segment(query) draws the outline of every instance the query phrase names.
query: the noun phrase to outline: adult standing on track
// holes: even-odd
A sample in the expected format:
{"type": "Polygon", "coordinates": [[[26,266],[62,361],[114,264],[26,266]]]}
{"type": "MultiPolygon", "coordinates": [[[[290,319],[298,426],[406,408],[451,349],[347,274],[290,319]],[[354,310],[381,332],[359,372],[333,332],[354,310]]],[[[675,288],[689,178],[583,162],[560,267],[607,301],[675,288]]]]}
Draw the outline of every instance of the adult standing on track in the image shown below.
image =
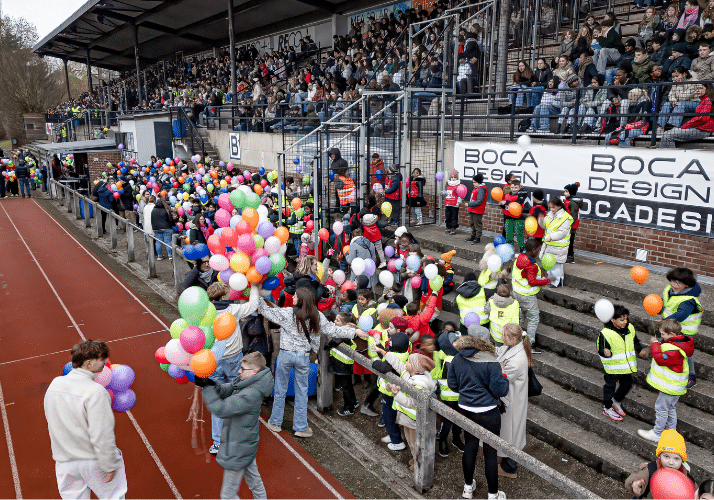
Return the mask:
{"type": "Polygon", "coordinates": [[[284,414],[285,398],[287,392],[290,370],[294,370],[295,405],[293,417],[293,428],[297,437],[312,437],[312,429],[308,427],[307,410],[310,362],[310,349],[318,351],[320,347],[320,333],[330,338],[354,338],[356,328],[348,326],[339,327],[328,321],[318,309],[316,296],[308,287],[299,287],[295,294],[295,306],[291,308],[271,308],[262,297],[258,298],[259,312],[270,321],[280,325],[280,349],[275,371],[275,384],[274,399],[271,416],[267,426],[274,432],[280,432],[284,414]]]}
{"type": "Polygon", "coordinates": [[[25,161],[25,160],[18,157],[17,166],[15,170],[15,173],[18,179],[22,196],[22,198],[26,198],[25,192],[27,192],[27,197],[31,198],[30,183],[30,177],[29,167],[25,161]]]}
{"type": "Polygon", "coordinates": [[[262,354],[255,352],[244,356],[242,365],[239,369],[239,377],[229,383],[218,385],[211,379],[196,378],[196,384],[201,386],[205,403],[211,413],[225,420],[221,436],[220,446],[216,460],[224,469],[223,481],[219,498],[226,499],[237,498],[239,488],[244,476],[254,499],[267,499],[267,494],[257,466],[256,460],[259,438],[259,418],[262,401],[273,392],[273,377],[262,354]]]}
{"type": "Polygon", "coordinates": [[[106,389],[94,381],[94,374],[102,372],[109,354],[109,349],[103,341],[84,340],[72,347],[71,353],[73,370],[66,375],[57,377],[51,383],[44,397],[44,408],[51,440],[52,456],[56,463],[56,476],[60,495],[63,499],[89,498],[90,490],[99,498],[124,498],[127,491],[126,473],[121,451],[116,446],[114,432],[115,421],[111,406],[111,399],[106,389]]]}

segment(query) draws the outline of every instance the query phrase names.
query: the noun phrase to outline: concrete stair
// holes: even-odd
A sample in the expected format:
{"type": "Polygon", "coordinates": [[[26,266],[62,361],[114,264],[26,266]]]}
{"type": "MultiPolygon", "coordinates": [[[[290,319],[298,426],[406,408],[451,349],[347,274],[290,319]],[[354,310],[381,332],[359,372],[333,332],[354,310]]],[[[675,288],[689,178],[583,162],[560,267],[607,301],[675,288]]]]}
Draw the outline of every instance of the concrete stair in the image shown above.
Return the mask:
{"type": "MultiPolygon", "coordinates": [[[[649,345],[653,323],[641,305],[643,297],[651,293],[660,293],[666,284],[664,276],[651,272],[649,282],[642,287],[630,280],[628,268],[612,264],[599,263],[576,256],[576,263],[566,266],[566,287],[542,290],[538,297],[541,319],[537,334],[539,354],[533,354],[534,369],[544,387],[542,396],[531,398],[528,413],[528,432],[534,437],[554,446],[592,468],[596,472],[622,481],[637,469],[640,463],[653,460],[656,445],[639,437],[637,429],[651,429],[655,419],[654,404],[657,394],[644,380],[651,361],[638,358],[638,370],[633,388],[623,404],[629,416],[617,423],[602,414],[603,369],[594,344],[603,324],[594,316],[593,306],[598,299],[605,297],[630,309],[630,318],[643,345],[649,345]]],[[[714,476],[714,456],[711,452],[714,439],[714,354],[714,288],[703,283],[702,299],[705,310],[703,324],[695,340],[694,360],[698,383],[678,402],[678,430],[686,438],[689,461],[694,477],[699,481],[714,476]]],[[[456,249],[457,253],[452,260],[456,285],[460,284],[467,272],[479,272],[478,263],[490,238],[482,237],[482,244],[472,245],[464,241],[466,233],[445,237],[442,226],[408,228],[419,242],[424,253],[438,258],[441,253],[456,249]]],[[[438,320],[460,322],[453,292],[443,297],[443,309],[438,320]]]]}
{"type": "Polygon", "coordinates": [[[210,158],[215,162],[219,161],[220,157],[218,153],[211,143],[208,133],[206,129],[199,126],[197,129],[204,142],[205,151],[205,155],[210,158]]]}

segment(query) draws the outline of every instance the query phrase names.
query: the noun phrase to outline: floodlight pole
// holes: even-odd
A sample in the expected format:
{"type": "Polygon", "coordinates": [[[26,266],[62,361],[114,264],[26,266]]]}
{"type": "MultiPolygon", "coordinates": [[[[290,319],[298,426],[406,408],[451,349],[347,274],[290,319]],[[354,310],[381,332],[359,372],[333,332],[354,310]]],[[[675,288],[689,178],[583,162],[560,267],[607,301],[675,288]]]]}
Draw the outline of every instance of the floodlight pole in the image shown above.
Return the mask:
{"type": "Polygon", "coordinates": [[[141,107],[142,99],[141,79],[140,66],[139,52],[138,33],[138,27],[136,24],[132,24],[133,37],[134,41],[135,62],[136,66],[137,87],[138,99],[138,103],[141,107]]]}
{"type": "Polygon", "coordinates": [[[66,80],[66,84],[68,96],[68,100],[71,100],[70,83],[68,71],[68,61],[65,57],[65,59],[63,59],[65,75],[66,80]]]}
{"type": "Polygon", "coordinates": [[[236,69],[235,47],[234,30],[234,11],[233,0],[228,0],[228,16],[229,38],[229,51],[231,74],[231,104],[236,105],[237,84],[236,69]]]}
{"type": "Polygon", "coordinates": [[[90,50],[88,47],[86,50],[86,60],[87,72],[88,84],[88,88],[90,95],[92,92],[92,78],[91,65],[90,50]]]}

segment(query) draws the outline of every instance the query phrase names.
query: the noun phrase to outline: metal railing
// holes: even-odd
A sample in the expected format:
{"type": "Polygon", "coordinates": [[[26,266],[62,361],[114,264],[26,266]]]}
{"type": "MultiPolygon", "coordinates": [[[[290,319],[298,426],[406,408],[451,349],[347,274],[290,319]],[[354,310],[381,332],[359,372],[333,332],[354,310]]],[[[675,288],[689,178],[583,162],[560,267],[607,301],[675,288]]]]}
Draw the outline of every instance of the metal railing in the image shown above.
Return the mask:
{"type": "Polygon", "coordinates": [[[170,120],[173,126],[175,119],[178,123],[178,131],[174,127],[173,134],[174,138],[184,139],[189,143],[192,154],[200,154],[202,159],[206,157],[206,151],[205,142],[194,122],[189,117],[183,107],[173,107],[169,108],[170,116],[170,120]]]}

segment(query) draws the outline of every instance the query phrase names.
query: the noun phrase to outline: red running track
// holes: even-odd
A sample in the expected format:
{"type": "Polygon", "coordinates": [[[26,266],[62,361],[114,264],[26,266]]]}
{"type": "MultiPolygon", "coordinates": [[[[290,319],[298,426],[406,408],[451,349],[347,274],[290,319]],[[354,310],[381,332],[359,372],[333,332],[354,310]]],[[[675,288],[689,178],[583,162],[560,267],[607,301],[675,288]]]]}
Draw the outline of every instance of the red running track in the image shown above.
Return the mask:
{"type": "MultiPolygon", "coordinates": [[[[112,362],[131,365],[137,376],[132,388],[137,394],[137,403],[131,412],[115,413],[117,444],[124,454],[129,488],[127,496],[137,498],[218,498],[223,470],[207,453],[206,443],[210,445],[210,415],[204,410],[203,421],[194,432],[194,421],[188,418],[194,392],[193,384],[180,386],[160,370],[154,358],[154,351],[168,341],[168,323],[33,200],[13,200],[0,203],[0,307],[3,323],[0,333],[0,427],[0,498],[57,498],[58,492],[43,405],[44,394],[49,384],[69,359],[69,348],[82,338],[99,339],[109,342],[112,362]]],[[[351,494],[287,433],[274,434],[262,423],[257,461],[269,498],[353,498],[351,494]]],[[[250,492],[244,482],[239,496],[250,499],[250,492]]]]}

